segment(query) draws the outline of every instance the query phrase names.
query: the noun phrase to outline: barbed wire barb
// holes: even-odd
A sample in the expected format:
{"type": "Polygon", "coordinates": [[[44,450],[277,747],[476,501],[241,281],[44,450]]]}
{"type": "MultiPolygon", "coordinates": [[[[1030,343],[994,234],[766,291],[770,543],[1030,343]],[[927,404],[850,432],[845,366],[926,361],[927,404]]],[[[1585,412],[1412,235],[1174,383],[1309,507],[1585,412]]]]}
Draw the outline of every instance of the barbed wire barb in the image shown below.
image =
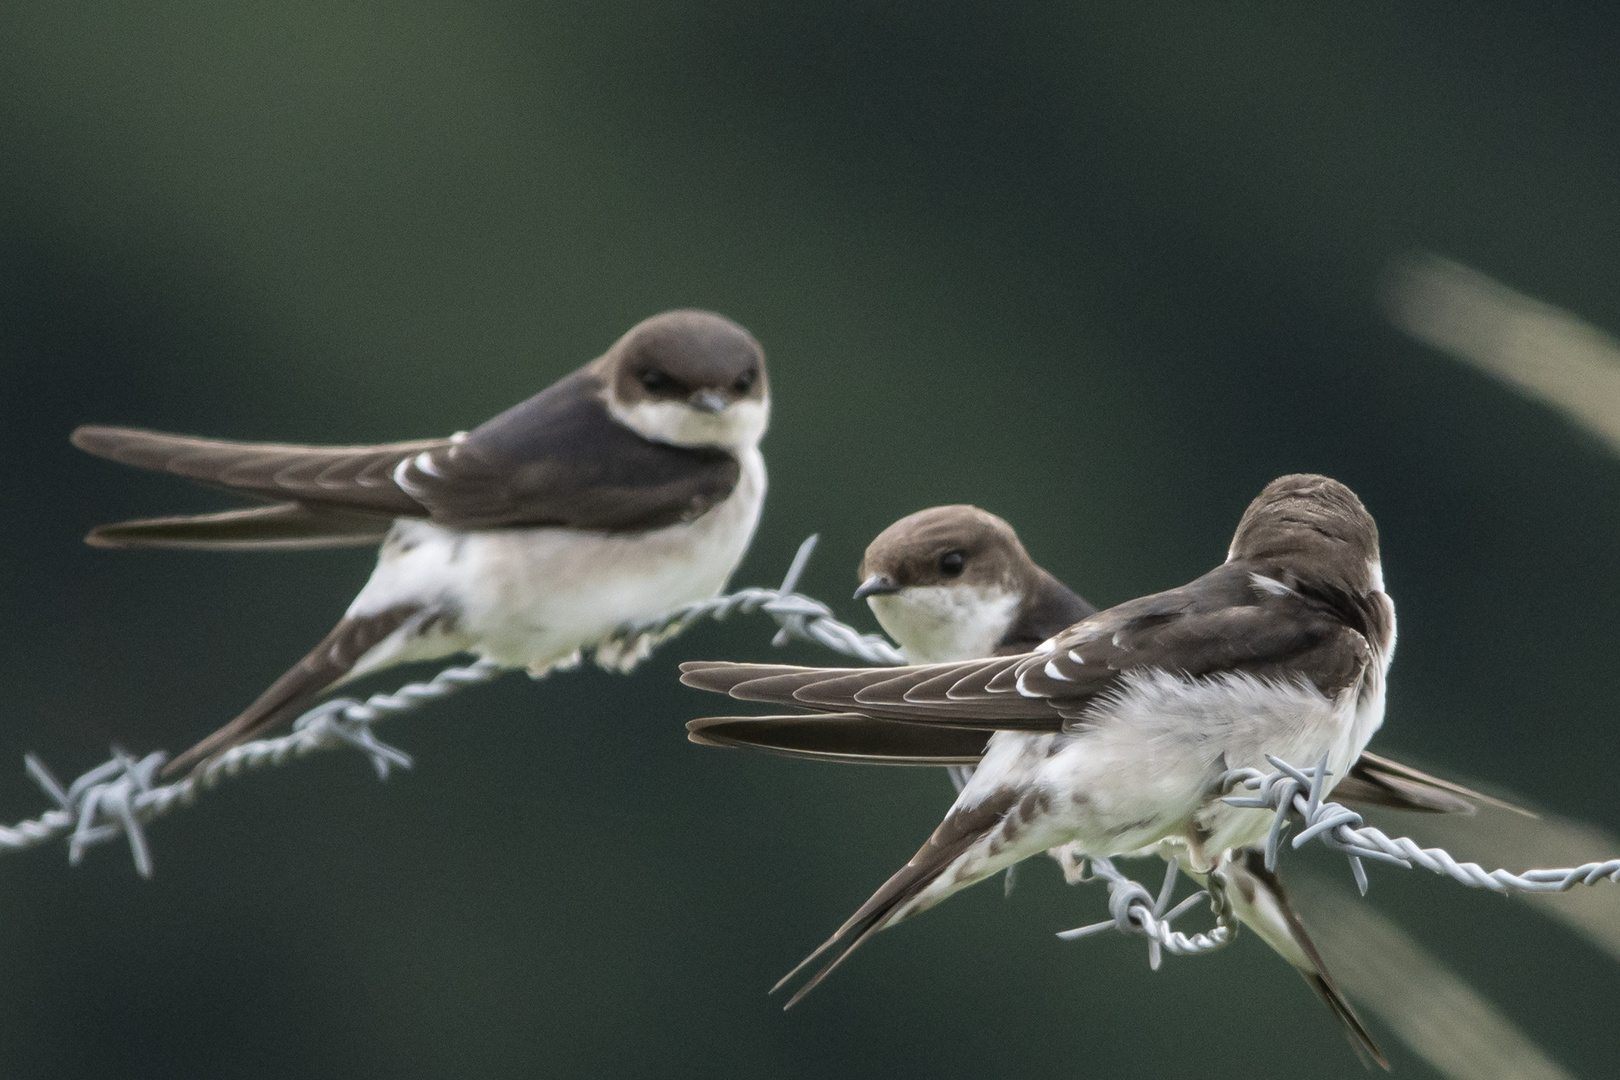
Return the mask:
{"type": "Polygon", "coordinates": [[[1468,886],[1502,893],[1563,892],[1579,885],[1595,885],[1603,881],[1620,882],[1620,858],[1585,863],[1575,867],[1528,870],[1517,874],[1502,868],[1488,871],[1475,862],[1459,862],[1441,847],[1423,847],[1409,837],[1392,838],[1375,827],[1365,826],[1362,815],[1342,805],[1320,799],[1321,778],[1326,776],[1325,762],[1311,770],[1302,770],[1270,755],[1267,760],[1277,771],[1268,774],[1256,769],[1233,770],[1225,779],[1228,791],[1241,787],[1259,792],[1258,796],[1226,796],[1230,805],[1271,809],[1279,821],[1296,815],[1305,827],[1289,842],[1295,850],[1314,840],[1350,857],[1360,890],[1366,894],[1366,877],[1359,860],[1372,860],[1406,869],[1421,868],[1468,886]],[[1302,786],[1317,793],[1309,796],[1300,792],[1302,786]]]}
{"type": "MultiPolygon", "coordinates": [[[[154,864],[143,826],[177,808],[193,804],[200,793],[244,772],[281,765],[318,751],[351,746],[366,755],[379,779],[386,780],[394,769],[411,769],[412,756],[376,737],[375,723],[489,681],[512,669],[484,659],[440,670],[435,676],[363,699],[337,698],[319,704],[294,721],[290,734],[237,745],[176,782],[156,786],[156,776],[169,756],[159,751],[137,759],[115,746],[109,758],[64,786],[39,757],[25,753],[25,770],[55,806],[37,817],[0,828],[0,854],[30,849],[60,839],[67,840],[70,865],[78,865],[89,848],[124,836],[139,875],[150,878],[154,864]]],[[[778,589],[752,588],[684,605],[657,619],[623,626],[595,648],[599,665],[622,670],[663,642],[703,619],[722,620],[734,613],[766,613],[779,625],[773,644],[803,639],[874,664],[892,665],[902,662],[901,654],[880,635],[864,634],[837,620],[825,604],[794,591],[820,538],[814,534],[801,543],[778,589]]]]}
{"type": "MultiPolygon", "coordinates": [[[[25,770],[55,806],[39,816],[0,829],[0,855],[66,838],[70,864],[77,865],[89,847],[124,837],[139,875],[150,878],[154,865],[143,827],[177,807],[194,804],[199,793],[243,772],[282,764],[320,750],[351,746],[366,755],[380,780],[413,764],[409,754],[377,738],[375,723],[491,680],[511,669],[484,659],[364,699],[342,698],[323,702],[299,718],[288,735],[238,745],[172,785],[153,785],[168,755],[158,752],[137,759],[115,746],[110,758],[65,786],[35,754],[24,755],[25,770]]],[[[1358,813],[1323,798],[1329,773],[1324,759],[1305,769],[1269,756],[1272,773],[1250,768],[1228,772],[1222,785],[1225,800],[1229,805],[1273,811],[1265,845],[1265,866],[1275,870],[1284,836],[1297,821],[1302,827],[1289,843],[1294,850],[1316,841],[1344,854],[1363,896],[1369,885],[1364,860],[1441,874],[1465,885],[1500,892],[1553,892],[1620,879],[1620,859],[1518,873],[1458,861],[1442,848],[1423,848],[1408,837],[1391,838],[1366,824],[1358,813]]],[[[660,618],[622,627],[596,646],[592,657],[599,666],[623,671],[661,644],[701,620],[721,621],[736,613],[764,613],[778,623],[773,645],[801,639],[875,666],[903,664],[902,653],[881,635],[863,633],[835,618],[829,606],[795,591],[819,539],[814,534],[801,543],[778,589],[750,588],[681,606],[660,618]]],[[[1110,919],[1058,934],[1072,941],[1111,929],[1148,939],[1150,964],[1156,971],[1164,955],[1200,955],[1226,946],[1238,928],[1230,907],[1215,889],[1216,927],[1189,936],[1172,925],[1211,891],[1203,889],[1170,908],[1178,870],[1172,859],[1157,895],[1127,876],[1109,858],[1063,859],[1070,881],[1104,880],[1108,886],[1110,919]]]]}
{"type": "Polygon", "coordinates": [[[1163,951],[1182,956],[1199,955],[1223,948],[1235,938],[1236,923],[1229,904],[1217,903],[1217,924],[1212,930],[1188,935],[1174,929],[1173,922],[1211,894],[1208,889],[1201,889],[1167,911],[1178,876],[1178,863],[1173,859],[1167,862],[1164,880],[1157,896],[1119,870],[1110,858],[1092,857],[1085,860],[1091,867],[1093,877],[1073,876],[1074,882],[1102,879],[1108,887],[1110,919],[1057,933],[1061,940],[1077,940],[1113,929],[1128,935],[1145,936],[1148,940],[1150,970],[1160,969],[1163,951]]]}

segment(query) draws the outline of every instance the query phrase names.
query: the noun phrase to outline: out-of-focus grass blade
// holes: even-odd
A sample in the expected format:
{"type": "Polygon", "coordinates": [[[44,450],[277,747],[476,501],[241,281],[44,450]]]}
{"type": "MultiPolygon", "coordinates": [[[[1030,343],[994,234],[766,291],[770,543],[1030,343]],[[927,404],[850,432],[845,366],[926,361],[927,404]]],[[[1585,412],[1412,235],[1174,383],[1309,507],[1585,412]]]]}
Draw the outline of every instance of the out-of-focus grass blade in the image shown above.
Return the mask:
{"type": "Polygon", "coordinates": [[[1373,1014],[1440,1074],[1454,1080],[1573,1080],[1572,1076],[1548,1057],[1528,1036],[1445,965],[1350,890],[1293,866],[1289,868],[1289,889],[1330,971],[1354,1002],[1373,1014]]]}
{"type": "Polygon", "coordinates": [[[1413,253],[1393,263],[1386,283],[1384,300],[1391,322],[1422,342],[1498,377],[1520,391],[1557,408],[1620,453],[1620,340],[1557,307],[1532,299],[1460,263],[1429,253],[1413,253]]]}

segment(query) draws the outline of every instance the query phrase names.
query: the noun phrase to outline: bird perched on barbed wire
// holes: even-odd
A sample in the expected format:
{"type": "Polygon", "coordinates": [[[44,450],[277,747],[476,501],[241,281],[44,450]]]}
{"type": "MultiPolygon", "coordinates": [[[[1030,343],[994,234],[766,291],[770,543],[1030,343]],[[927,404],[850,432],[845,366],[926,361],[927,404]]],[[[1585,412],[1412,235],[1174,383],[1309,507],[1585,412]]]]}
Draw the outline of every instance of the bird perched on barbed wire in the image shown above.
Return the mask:
{"type": "MultiPolygon", "coordinates": [[[[631,329],[602,356],[475,429],[443,439],[369,446],[320,447],[219,441],[115,427],[85,426],[72,433],[73,445],[100,456],[270,501],[269,506],[206,515],[142,520],[98,527],[86,539],[96,546],[222,549],[311,548],[382,543],[377,567],[341,621],[314,649],[233,720],[170,762],[167,774],[192,767],[293,717],[341,681],[399,663],[468,652],[537,674],[575,659],[624,624],[653,619],[685,603],[718,595],[748,548],[762,509],[767,477],[759,447],[771,408],[763,351],[748,331],[718,314],[683,309],[654,316],[631,329]]],[[[598,663],[626,670],[642,657],[635,649],[598,652],[598,663]]]]}
{"type": "MultiPolygon", "coordinates": [[[[783,983],[832,952],[788,1004],[801,999],[868,937],[1033,854],[1067,845],[1079,855],[1126,855],[1167,844],[1189,869],[1207,877],[1265,836],[1271,818],[1221,802],[1221,780],[1231,768],[1264,767],[1265,755],[1327,762],[1332,782],[1345,776],[1383,720],[1385,678],[1395,643],[1394,607],[1383,588],[1376,524],[1350,489],[1325,477],[1295,474],[1272,482],[1250,505],[1237,529],[1225,563],[1190,584],[1082,618],[1029,650],[1005,656],[886,669],[828,669],[724,663],[683,664],[683,682],[740,699],[809,708],[832,716],[709,719],[692,724],[697,740],[758,746],[803,756],[921,764],[977,764],[977,769],[928,843],[783,983]]],[[[1051,579],[991,526],[976,532],[1004,538],[995,561],[1005,569],[978,582],[976,642],[998,646],[1018,622],[1024,596],[1053,607],[1051,579]]],[[[973,550],[944,550],[926,571],[888,570],[870,561],[867,594],[903,598],[909,572],[925,590],[966,574],[973,550]]],[[[943,605],[939,593],[925,594],[919,608],[930,622],[943,605]]],[[[1366,1048],[1377,1053],[1352,1013],[1339,1013],[1366,1048]]],[[[883,622],[893,631],[908,617],[891,602],[883,622]]]]}
{"type": "MultiPolygon", "coordinates": [[[[1032,559],[1010,524],[974,506],[948,505],[923,510],[895,522],[870,543],[859,566],[856,599],[865,599],[879,622],[911,664],[930,664],[1027,653],[1097,610],[1032,559]]],[[[970,771],[984,752],[987,732],[870,719],[834,724],[823,716],[697,720],[689,726],[694,742],[752,747],[798,757],[893,765],[947,765],[970,771]]],[[[1518,810],[1513,805],[1380,755],[1363,752],[1335,790],[1336,801],[1428,813],[1470,813],[1477,802],[1518,810]]]]}
{"type": "MultiPolygon", "coordinates": [[[[1012,527],[1000,517],[969,505],[948,505],[923,510],[895,522],[869,544],[857,572],[856,599],[865,599],[885,630],[912,664],[931,664],[1028,652],[1097,610],[1032,559],[1012,527]]],[[[810,717],[694,722],[690,737],[700,743],[741,746],[818,759],[899,764],[936,764],[945,759],[977,762],[988,736],[983,732],[880,720],[835,720],[810,717]]],[[[1216,870],[1239,919],[1300,971],[1344,1024],[1354,1043],[1376,1057],[1377,1048],[1331,976],[1277,875],[1252,851],[1234,851],[1216,870]]],[[[1426,812],[1472,812],[1474,801],[1497,802],[1464,787],[1364,752],[1334,795],[1340,801],[1359,801],[1426,812]]],[[[972,774],[973,764],[951,765],[959,791],[972,774]]],[[[1055,852],[1071,877],[1079,864],[1066,852],[1055,852]]]]}

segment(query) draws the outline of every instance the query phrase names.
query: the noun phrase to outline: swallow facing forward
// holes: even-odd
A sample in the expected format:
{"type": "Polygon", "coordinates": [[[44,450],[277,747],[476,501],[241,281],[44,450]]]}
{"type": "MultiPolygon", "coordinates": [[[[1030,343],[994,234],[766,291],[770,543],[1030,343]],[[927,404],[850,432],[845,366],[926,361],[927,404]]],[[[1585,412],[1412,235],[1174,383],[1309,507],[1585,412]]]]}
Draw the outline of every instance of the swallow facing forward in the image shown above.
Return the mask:
{"type": "MultiPolygon", "coordinates": [[[[167,773],[195,766],[296,716],[325,691],[343,681],[398,663],[466,652],[538,674],[592,648],[622,624],[657,617],[682,604],[718,594],[744,555],[758,522],[767,485],[759,445],[767,426],[770,402],[763,351],[748,331],[717,314],[686,310],[657,315],[632,328],[602,356],[471,431],[436,440],[370,446],[316,447],[217,441],[122,428],[87,426],[73,432],[74,446],[115,461],[170,473],[270,502],[268,506],[200,516],[160,518],[101,526],[86,538],[93,546],[221,549],[330,547],[382,543],[377,567],[341,621],[316,647],[233,720],[169,763],[167,773]]],[[[597,655],[599,661],[628,670],[640,655],[597,655]]]]}

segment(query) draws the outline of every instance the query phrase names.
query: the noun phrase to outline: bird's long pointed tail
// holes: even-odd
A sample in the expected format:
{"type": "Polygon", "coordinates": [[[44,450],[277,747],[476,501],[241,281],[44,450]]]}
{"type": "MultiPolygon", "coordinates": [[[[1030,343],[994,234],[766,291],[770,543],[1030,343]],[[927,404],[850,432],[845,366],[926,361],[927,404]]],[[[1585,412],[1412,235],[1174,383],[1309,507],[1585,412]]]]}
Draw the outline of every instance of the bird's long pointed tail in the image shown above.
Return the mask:
{"type": "Polygon", "coordinates": [[[948,887],[925,897],[925,892],[955,866],[962,856],[1017,814],[1019,793],[1009,788],[993,791],[978,803],[953,808],[922,848],[827,940],[770,989],[774,995],[827,953],[837,950],[790,998],[784,1008],[795,1006],[873,934],[935,904],[952,893],[994,873],[1010,860],[986,861],[970,873],[953,877],[948,887]]]}
{"type": "Polygon", "coordinates": [[[1263,853],[1252,848],[1233,853],[1217,872],[1224,878],[1228,897],[1235,904],[1239,919],[1301,973],[1340,1023],[1353,1048],[1364,1064],[1390,1069],[1388,1061],[1333,978],[1275,871],[1266,870],[1263,853]]]}
{"type": "Polygon", "coordinates": [[[402,605],[368,616],[343,618],[315,648],[264,691],[250,706],[234,719],[169,762],[161,775],[172,776],[196,767],[288,720],[346,675],[372,649],[423,610],[415,605],[402,605]]]}

